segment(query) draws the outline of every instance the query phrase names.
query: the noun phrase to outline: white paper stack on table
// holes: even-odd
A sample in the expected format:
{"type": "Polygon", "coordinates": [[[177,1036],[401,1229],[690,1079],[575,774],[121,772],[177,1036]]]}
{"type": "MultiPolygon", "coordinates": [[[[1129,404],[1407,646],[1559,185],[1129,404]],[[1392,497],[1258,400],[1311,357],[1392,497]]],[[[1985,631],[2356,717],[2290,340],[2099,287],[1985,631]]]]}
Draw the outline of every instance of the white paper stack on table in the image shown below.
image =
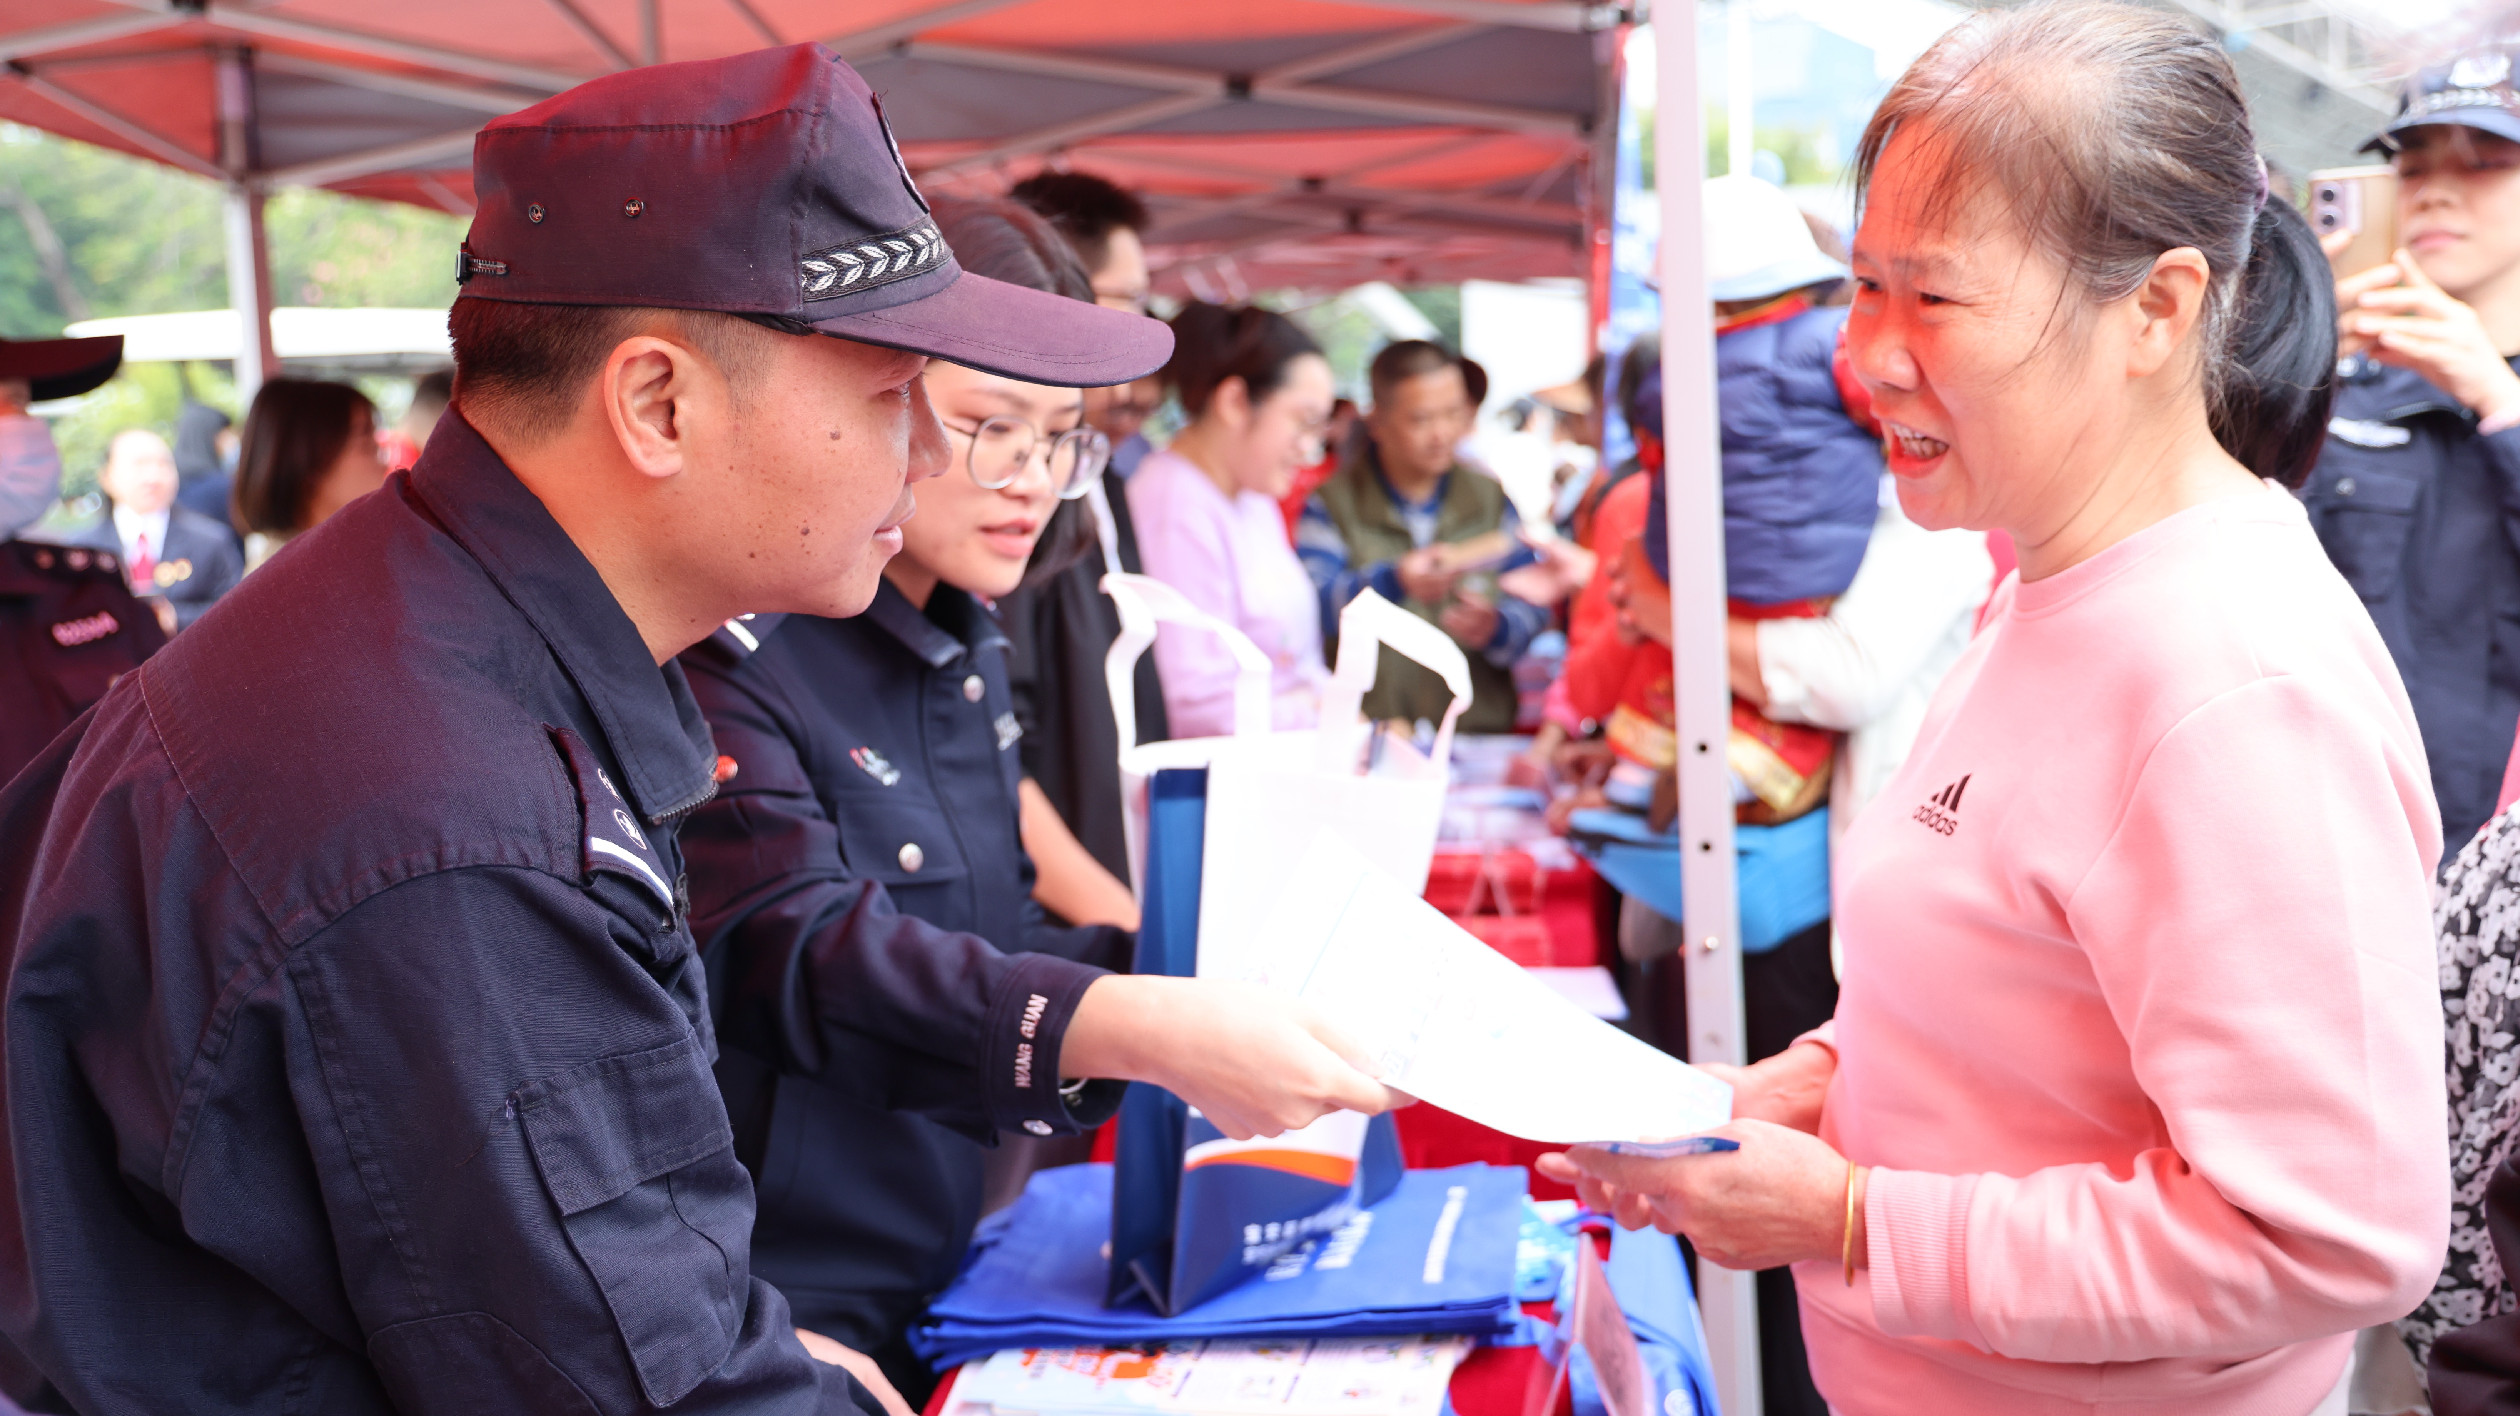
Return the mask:
{"type": "Polygon", "coordinates": [[[1730,1141],[1684,1140],[1730,1119],[1730,1086],[1595,1018],[1459,927],[1333,832],[1323,830],[1302,850],[1272,905],[1213,962],[1203,934],[1200,973],[1235,978],[1297,996],[1314,1007],[1361,1049],[1378,1080],[1472,1120],[1520,1138],[1553,1143],[1599,1143],[1655,1155],[1734,1148],[1730,1141]]]}
{"type": "Polygon", "coordinates": [[[1436,1416],[1454,1370],[1474,1344],[1466,1337],[1390,1337],[1269,1342],[1216,1340],[1151,1345],[1145,1349],[1100,1347],[1009,1349],[963,1369],[940,1416],[1436,1416]]]}

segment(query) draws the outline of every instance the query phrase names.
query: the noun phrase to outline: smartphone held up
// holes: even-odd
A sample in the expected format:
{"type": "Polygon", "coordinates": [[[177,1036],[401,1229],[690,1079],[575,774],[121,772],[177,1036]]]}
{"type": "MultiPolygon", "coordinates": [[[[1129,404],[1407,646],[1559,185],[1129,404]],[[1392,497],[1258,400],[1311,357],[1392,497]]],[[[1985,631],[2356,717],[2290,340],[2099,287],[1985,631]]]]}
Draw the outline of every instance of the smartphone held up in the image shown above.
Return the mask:
{"type": "Polygon", "coordinates": [[[2330,260],[2339,280],[2390,262],[2397,247],[2397,175],[2391,167],[2383,165],[2319,170],[2309,174],[2308,220],[2322,241],[2343,232],[2351,237],[2341,248],[2332,248],[2330,260]]]}

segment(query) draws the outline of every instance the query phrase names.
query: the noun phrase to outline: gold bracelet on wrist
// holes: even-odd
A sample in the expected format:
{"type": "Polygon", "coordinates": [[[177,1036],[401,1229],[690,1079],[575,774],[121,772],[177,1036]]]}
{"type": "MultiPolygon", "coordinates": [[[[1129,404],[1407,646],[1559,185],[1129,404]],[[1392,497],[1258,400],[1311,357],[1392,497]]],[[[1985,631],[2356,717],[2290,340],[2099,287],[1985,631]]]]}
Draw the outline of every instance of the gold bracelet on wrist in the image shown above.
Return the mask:
{"type": "Polygon", "coordinates": [[[1842,1241],[1842,1258],[1845,1284],[1850,1287],[1854,1285],[1855,1267],[1854,1237],[1856,1165],[1849,1159],[1846,1174],[1844,1231],[1842,1241]]]}

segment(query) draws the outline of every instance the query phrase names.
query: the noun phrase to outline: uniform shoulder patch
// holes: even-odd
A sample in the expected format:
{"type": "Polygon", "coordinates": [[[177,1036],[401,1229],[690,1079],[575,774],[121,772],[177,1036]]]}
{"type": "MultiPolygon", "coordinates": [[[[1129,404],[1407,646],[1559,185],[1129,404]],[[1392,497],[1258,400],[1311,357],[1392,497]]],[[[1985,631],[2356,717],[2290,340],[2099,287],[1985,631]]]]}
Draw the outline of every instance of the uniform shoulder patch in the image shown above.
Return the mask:
{"type": "Polygon", "coordinates": [[[633,811],[583,739],[570,728],[545,725],[569,770],[582,812],[582,878],[590,883],[599,871],[631,879],[670,912],[675,908],[675,894],[660,859],[633,811]]]}

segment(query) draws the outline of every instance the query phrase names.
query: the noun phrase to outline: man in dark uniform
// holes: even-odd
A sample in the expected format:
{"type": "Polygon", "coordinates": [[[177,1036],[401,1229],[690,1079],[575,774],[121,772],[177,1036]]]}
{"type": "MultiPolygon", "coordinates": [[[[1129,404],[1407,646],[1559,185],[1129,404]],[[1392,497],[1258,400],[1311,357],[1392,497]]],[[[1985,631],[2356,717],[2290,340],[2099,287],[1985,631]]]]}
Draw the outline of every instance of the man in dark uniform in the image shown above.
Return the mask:
{"type": "Polygon", "coordinates": [[[4,783],[117,680],[166,643],[156,617],[132,595],[124,582],[118,555],[12,539],[44,516],[59,495],[60,459],[46,425],[25,410],[34,399],[76,396],[105,382],[120,366],[122,339],[116,336],[81,340],[0,341],[0,783],[4,783]]]}
{"type": "MultiPolygon", "coordinates": [[[[963,275],[935,229],[863,81],[826,49],[802,46],[614,74],[486,126],[475,148],[478,201],[453,315],[458,402],[417,466],[331,519],[135,674],[0,792],[0,910],[10,951],[0,1070],[0,1391],[39,1412],[836,1412],[877,1409],[865,1387],[805,1354],[778,1294],[749,1274],[753,1200],[709,1066],[717,1044],[687,918],[676,823],[715,790],[716,753],[672,655],[744,611],[859,612],[913,505],[908,484],[943,469],[946,447],[918,380],[928,354],[1035,380],[1114,384],[1162,361],[1168,342],[1154,323],[963,275]]],[[[1061,1048],[1027,1041],[1047,1008],[965,1014],[958,1047],[882,1056],[905,1103],[972,1125],[1072,1127],[1061,1048]]],[[[726,1033],[806,1075],[868,1063],[809,955],[774,1022],[731,1015],[726,1033]]]]}
{"type": "Polygon", "coordinates": [[[2337,567],[2360,595],[2395,661],[2420,727],[2442,820],[2445,855],[2460,851],[2494,812],[2520,722],[2520,335],[2520,94],[2513,85],[2520,45],[2497,43],[2419,73],[2409,84],[2396,118],[2370,145],[2398,170],[2396,259],[2339,282],[2341,373],[2325,450],[2301,492],[2315,530],[2337,567]]]}

